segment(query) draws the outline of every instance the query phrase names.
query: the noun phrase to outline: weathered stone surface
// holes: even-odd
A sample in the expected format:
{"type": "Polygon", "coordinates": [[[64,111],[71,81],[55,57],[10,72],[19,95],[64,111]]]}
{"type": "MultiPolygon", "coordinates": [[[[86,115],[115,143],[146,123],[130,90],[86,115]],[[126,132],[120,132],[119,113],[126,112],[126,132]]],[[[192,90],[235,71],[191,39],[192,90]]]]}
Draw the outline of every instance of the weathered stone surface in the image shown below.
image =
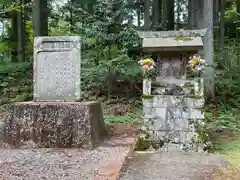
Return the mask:
{"type": "Polygon", "coordinates": [[[97,102],[23,102],[11,104],[8,108],[8,117],[6,117],[5,122],[4,134],[7,139],[8,143],[17,148],[21,147],[25,141],[32,140],[39,147],[58,147],[62,148],[79,147],[94,148],[104,137],[106,133],[103,118],[101,103],[97,102]]]}
{"type": "Polygon", "coordinates": [[[80,100],[81,96],[80,91],[81,80],[80,73],[81,65],[80,42],[80,38],[73,36],[54,37],[48,36],[50,37],[36,37],[34,43],[34,100],[39,101],[45,101],[68,100],[80,100]]]}
{"type": "Polygon", "coordinates": [[[186,99],[188,106],[192,107],[193,108],[202,108],[204,105],[204,99],[202,98],[186,98],[186,99]]]}

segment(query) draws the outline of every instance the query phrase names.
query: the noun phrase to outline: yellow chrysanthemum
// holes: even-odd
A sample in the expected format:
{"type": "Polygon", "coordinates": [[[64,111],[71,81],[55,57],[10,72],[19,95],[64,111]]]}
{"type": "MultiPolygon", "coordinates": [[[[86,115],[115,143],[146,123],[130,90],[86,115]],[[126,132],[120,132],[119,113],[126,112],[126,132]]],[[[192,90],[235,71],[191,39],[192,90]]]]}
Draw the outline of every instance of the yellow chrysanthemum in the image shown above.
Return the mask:
{"type": "Polygon", "coordinates": [[[151,59],[148,58],[144,60],[144,64],[150,64],[152,62],[151,59]]]}
{"type": "Polygon", "coordinates": [[[199,61],[197,59],[193,59],[192,61],[191,59],[191,63],[192,67],[195,67],[198,63],[199,65],[199,61]]]}

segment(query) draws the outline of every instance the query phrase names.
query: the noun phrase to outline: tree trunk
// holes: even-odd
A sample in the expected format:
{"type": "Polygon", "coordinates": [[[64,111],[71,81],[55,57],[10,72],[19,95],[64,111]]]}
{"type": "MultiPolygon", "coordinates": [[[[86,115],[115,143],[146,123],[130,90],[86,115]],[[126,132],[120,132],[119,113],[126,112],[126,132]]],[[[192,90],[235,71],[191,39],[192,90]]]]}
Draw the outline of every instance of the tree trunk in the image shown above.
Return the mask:
{"type": "MultiPolygon", "coordinates": [[[[219,23],[219,1],[221,0],[214,0],[213,14],[213,18],[214,34],[215,37],[213,38],[217,41],[216,42],[219,42],[219,26],[220,28],[219,23]]],[[[217,49],[218,47],[218,43],[217,44],[217,49]]]]}
{"type": "Polygon", "coordinates": [[[188,25],[190,29],[196,29],[196,16],[197,12],[196,9],[197,11],[196,6],[196,0],[189,0],[188,3],[188,25]]]}
{"type": "Polygon", "coordinates": [[[213,18],[214,24],[217,24],[219,22],[218,18],[220,17],[218,16],[219,10],[219,1],[221,0],[214,0],[213,14],[213,18]]]}
{"type": "Polygon", "coordinates": [[[175,19],[174,16],[175,18],[174,9],[175,5],[174,0],[169,0],[167,1],[168,3],[168,24],[167,29],[170,30],[174,30],[174,23],[175,19]]]}
{"type": "Polygon", "coordinates": [[[24,61],[24,53],[25,55],[24,48],[24,28],[23,13],[23,7],[24,3],[23,0],[20,0],[20,8],[18,12],[18,16],[17,21],[18,26],[17,30],[18,34],[18,60],[20,61],[24,61]]]}
{"type": "Polygon", "coordinates": [[[168,17],[167,16],[167,0],[162,0],[162,18],[163,24],[162,22],[163,26],[163,30],[167,30],[168,17]]]}
{"type": "Polygon", "coordinates": [[[225,8],[225,0],[220,0],[220,14],[221,12],[220,19],[220,65],[221,67],[224,66],[224,29],[225,31],[224,26],[224,20],[225,10],[224,12],[225,8]]]}
{"type": "Polygon", "coordinates": [[[153,29],[156,29],[156,27],[158,24],[158,0],[153,0],[152,11],[152,25],[153,29]]]}
{"type": "MultiPolygon", "coordinates": [[[[74,29],[73,25],[74,27],[73,16],[73,10],[74,0],[70,0],[69,4],[70,2],[69,14],[70,12],[70,20],[69,18],[70,24],[70,33],[73,33],[74,29]]],[[[88,11],[90,8],[91,8],[89,4],[88,5],[88,9],[89,7],[88,11]]]]}
{"type": "Polygon", "coordinates": [[[13,11],[11,14],[12,18],[11,23],[11,31],[10,35],[11,45],[11,60],[12,62],[16,62],[18,61],[17,54],[17,49],[18,33],[17,31],[18,27],[18,15],[16,11],[13,11]]]}
{"type": "Polygon", "coordinates": [[[145,0],[144,3],[144,28],[145,30],[149,30],[150,26],[150,0],[145,0]]]}
{"type": "Polygon", "coordinates": [[[182,2],[177,2],[177,14],[176,27],[177,30],[181,29],[181,19],[180,18],[181,14],[181,10],[182,2]]]}
{"type": "Polygon", "coordinates": [[[153,17],[152,19],[153,29],[158,30],[162,29],[161,28],[161,24],[162,8],[162,1],[160,0],[153,0],[153,17]]]}
{"type": "Polygon", "coordinates": [[[33,19],[33,33],[35,37],[40,36],[47,36],[48,34],[48,8],[47,1],[45,0],[35,0],[33,4],[32,3],[33,19]]]}
{"type": "Polygon", "coordinates": [[[161,30],[162,28],[162,0],[158,0],[158,6],[159,4],[158,9],[159,13],[158,14],[159,17],[158,18],[159,28],[158,26],[157,30],[161,30]]]}
{"type": "MultiPolygon", "coordinates": [[[[213,0],[204,0],[204,4],[203,8],[204,14],[203,28],[208,28],[207,32],[204,38],[204,57],[209,65],[212,66],[213,64],[213,52],[214,54],[213,47],[213,0]]],[[[212,67],[208,67],[204,76],[205,76],[204,87],[206,98],[214,98],[215,96],[215,86],[213,80],[214,73],[214,69],[212,67]]]]}
{"type": "MultiPolygon", "coordinates": [[[[204,4],[206,4],[208,0],[206,2],[202,0],[195,0],[196,2],[195,11],[196,9],[196,28],[198,29],[207,28],[204,23],[205,23],[204,20],[205,22],[204,18],[207,18],[204,16],[206,16],[204,11],[205,9],[204,4]]],[[[213,14],[213,8],[211,11],[211,14],[213,14]]],[[[213,18],[210,19],[213,21],[213,18]]],[[[212,1],[214,0],[210,0],[212,1]]],[[[210,9],[209,10],[210,12],[210,9]]]]}
{"type": "Polygon", "coordinates": [[[165,30],[174,30],[174,0],[163,0],[163,17],[165,28],[165,30]]]}
{"type": "MultiPolygon", "coordinates": [[[[240,21],[240,0],[236,0],[236,5],[237,9],[236,10],[238,14],[237,17],[238,17],[238,21],[240,21]]],[[[240,43],[240,31],[239,27],[240,29],[239,23],[240,25],[240,22],[236,23],[237,24],[237,28],[236,26],[237,30],[237,38],[240,43]]]]}
{"type": "MultiPolygon", "coordinates": [[[[30,21],[30,17],[29,15],[31,11],[31,7],[27,6],[26,5],[30,4],[31,0],[25,0],[24,5],[25,3],[24,10],[24,46],[26,47],[29,43],[30,32],[28,31],[26,31],[26,25],[27,21],[30,21]]],[[[24,48],[25,52],[25,60],[29,59],[30,56],[32,56],[32,49],[28,50],[28,48],[24,48]]]]}
{"type": "Polygon", "coordinates": [[[136,24],[138,24],[138,28],[140,28],[141,24],[141,0],[138,0],[137,3],[137,19],[138,23],[136,24]]]}

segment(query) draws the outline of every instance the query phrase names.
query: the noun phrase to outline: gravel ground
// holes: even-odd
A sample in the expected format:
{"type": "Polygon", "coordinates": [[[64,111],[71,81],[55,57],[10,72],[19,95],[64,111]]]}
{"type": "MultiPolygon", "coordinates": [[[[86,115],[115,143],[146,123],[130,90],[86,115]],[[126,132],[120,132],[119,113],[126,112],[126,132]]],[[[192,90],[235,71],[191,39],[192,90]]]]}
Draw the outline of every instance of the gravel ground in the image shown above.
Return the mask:
{"type": "Polygon", "coordinates": [[[97,148],[93,150],[71,149],[12,149],[0,148],[0,180],[115,180],[126,157],[132,149],[131,149],[135,139],[132,132],[136,129],[131,126],[124,126],[118,125],[110,128],[110,138],[103,143],[97,148]]]}
{"type": "Polygon", "coordinates": [[[0,176],[2,180],[30,180],[34,179],[39,180],[80,180],[93,180],[99,176],[99,171],[107,160],[112,159],[114,156],[116,159],[124,156],[128,152],[128,148],[120,147],[116,147],[112,148],[99,148],[93,151],[69,150],[40,149],[34,150],[14,150],[0,149],[0,176]]]}

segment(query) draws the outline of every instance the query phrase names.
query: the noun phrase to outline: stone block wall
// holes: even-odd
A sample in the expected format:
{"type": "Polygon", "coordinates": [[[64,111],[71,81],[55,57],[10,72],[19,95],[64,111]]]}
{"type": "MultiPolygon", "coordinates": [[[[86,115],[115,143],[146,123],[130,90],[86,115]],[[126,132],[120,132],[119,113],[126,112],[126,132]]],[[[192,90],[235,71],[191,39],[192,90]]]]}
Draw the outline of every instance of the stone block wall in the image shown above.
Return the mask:
{"type": "Polygon", "coordinates": [[[188,151],[192,150],[197,151],[196,147],[193,142],[196,135],[195,125],[205,118],[201,108],[203,107],[204,103],[204,98],[192,98],[185,96],[160,95],[154,95],[152,100],[148,99],[143,100],[143,106],[144,118],[145,126],[143,126],[143,131],[147,131],[148,135],[153,138],[157,142],[162,141],[166,144],[173,144],[178,148],[182,150],[188,151]]]}
{"type": "Polygon", "coordinates": [[[38,147],[51,148],[59,147],[57,148],[93,148],[104,139],[106,132],[105,125],[103,119],[102,108],[100,102],[22,102],[11,104],[8,108],[8,114],[5,118],[4,123],[4,139],[13,147],[19,148],[27,141],[32,140],[38,147]]]}

